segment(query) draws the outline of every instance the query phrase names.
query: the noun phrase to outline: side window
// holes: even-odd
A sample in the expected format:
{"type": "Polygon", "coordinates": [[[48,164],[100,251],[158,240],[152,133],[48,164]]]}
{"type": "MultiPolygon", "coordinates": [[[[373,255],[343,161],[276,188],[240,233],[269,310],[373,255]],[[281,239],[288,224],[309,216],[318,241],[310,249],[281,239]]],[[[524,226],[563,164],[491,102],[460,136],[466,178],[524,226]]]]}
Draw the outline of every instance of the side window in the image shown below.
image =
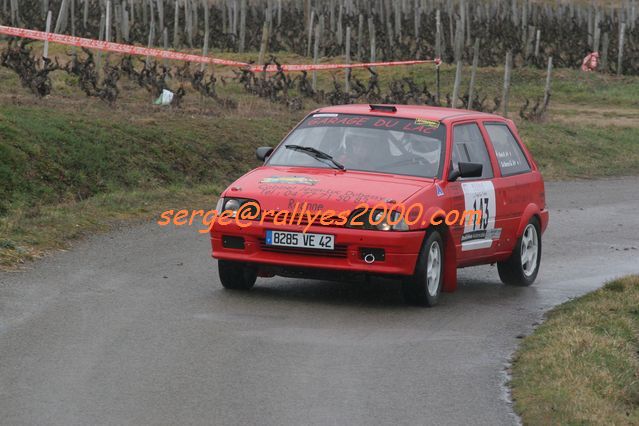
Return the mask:
{"type": "Polygon", "coordinates": [[[505,176],[523,173],[531,171],[531,168],[519,144],[511,132],[507,125],[503,124],[491,123],[493,124],[485,124],[485,128],[489,136],[491,142],[495,150],[495,153],[502,175],[505,176]]]}
{"type": "Polygon", "coordinates": [[[483,165],[482,178],[493,178],[493,172],[492,167],[486,146],[478,126],[476,123],[468,123],[470,124],[455,125],[453,129],[453,147],[452,158],[454,167],[459,162],[469,162],[480,163],[483,165]]]}

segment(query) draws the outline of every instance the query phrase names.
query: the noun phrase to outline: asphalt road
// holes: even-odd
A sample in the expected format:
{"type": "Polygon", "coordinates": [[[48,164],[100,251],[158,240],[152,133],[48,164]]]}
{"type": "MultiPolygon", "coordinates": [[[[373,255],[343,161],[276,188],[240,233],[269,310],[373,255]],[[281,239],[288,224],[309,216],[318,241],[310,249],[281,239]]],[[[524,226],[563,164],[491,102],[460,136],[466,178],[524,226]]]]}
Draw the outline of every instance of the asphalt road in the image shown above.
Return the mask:
{"type": "Polygon", "coordinates": [[[209,258],[209,241],[192,229],[162,229],[153,224],[127,228],[76,244],[72,250],[37,261],[22,272],[0,274],[0,425],[113,425],[258,424],[262,425],[309,424],[516,424],[505,386],[507,363],[522,334],[529,333],[544,311],[556,304],[600,286],[607,279],[639,271],[639,179],[547,184],[551,223],[545,235],[541,273],[533,288],[507,288],[499,282],[495,266],[476,267],[460,271],[460,289],[454,294],[445,294],[435,309],[409,308],[402,303],[398,285],[378,280],[366,285],[279,279],[261,279],[252,293],[224,292],[217,279],[216,263],[209,258]]]}

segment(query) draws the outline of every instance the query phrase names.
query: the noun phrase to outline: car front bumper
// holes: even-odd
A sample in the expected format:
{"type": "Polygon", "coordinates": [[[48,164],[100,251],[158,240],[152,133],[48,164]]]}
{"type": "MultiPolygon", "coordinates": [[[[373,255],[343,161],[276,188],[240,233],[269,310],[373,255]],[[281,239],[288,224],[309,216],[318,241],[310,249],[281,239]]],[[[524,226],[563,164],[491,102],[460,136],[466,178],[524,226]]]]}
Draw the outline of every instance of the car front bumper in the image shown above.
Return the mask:
{"type": "Polygon", "coordinates": [[[260,265],[299,268],[316,268],[337,271],[344,271],[377,275],[395,275],[408,276],[413,274],[424,237],[426,231],[376,231],[336,227],[312,226],[306,232],[335,235],[335,250],[329,251],[314,249],[290,249],[265,245],[264,241],[266,230],[270,229],[282,231],[301,232],[305,226],[277,226],[255,223],[248,227],[242,228],[233,223],[223,226],[216,223],[211,231],[212,255],[217,259],[244,262],[260,265]],[[363,260],[361,249],[384,249],[384,259],[368,263],[363,260]],[[229,237],[243,238],[243,248],[235,248],[225,247],[223,240],[229,241],[229,237]]]}

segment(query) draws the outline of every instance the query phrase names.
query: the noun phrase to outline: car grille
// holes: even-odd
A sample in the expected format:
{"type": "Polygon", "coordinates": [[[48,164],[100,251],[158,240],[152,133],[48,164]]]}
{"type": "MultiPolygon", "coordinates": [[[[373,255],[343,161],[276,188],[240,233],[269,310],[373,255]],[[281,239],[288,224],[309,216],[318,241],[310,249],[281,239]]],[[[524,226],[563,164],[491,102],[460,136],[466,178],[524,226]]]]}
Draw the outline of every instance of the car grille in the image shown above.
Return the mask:
{"type": "Polygon", "coordinates": [[[283,253],[299,255],[318,256],[324,257],[343,258],[347,258],[347,245],[334,244],[334,250],[317,249],[309,248],[291,247],[267,245],[266,244],[264,239],[259,239],[260,248],[262,251],[269,252],[283,253]]]}

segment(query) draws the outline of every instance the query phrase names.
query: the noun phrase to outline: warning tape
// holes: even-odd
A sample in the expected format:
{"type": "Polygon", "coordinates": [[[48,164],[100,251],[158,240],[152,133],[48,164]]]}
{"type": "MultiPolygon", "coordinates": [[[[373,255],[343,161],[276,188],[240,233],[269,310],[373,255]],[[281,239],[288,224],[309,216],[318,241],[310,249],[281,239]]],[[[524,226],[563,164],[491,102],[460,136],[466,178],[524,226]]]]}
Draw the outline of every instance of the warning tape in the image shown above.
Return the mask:
{"type": "MultiPolygon", "coordinates": [[[[266,66],[254,65],[243,62],[157,49],[97,40],[66,35],[5,26],[0,25],[0,34],[18,37],[45,41],[79,47],[133,55],[148,56],[172,60],[200,63],[205,63],[238,67],[255,72],[274,72],[278,71],[277,65],[270,65],[266,66]]],[[[344,64],[301,64],[281,65],[281,71],[306,71],[361,68],[409,65],[432,63],[439,65],[442,61],[438,58],[430,60],[419,60],[344,64]]]]}
{"type": "Polygon", "coordinates": [[[248,66],[249,64],[242,62],[208,57],[177,52],[116,43],[91,39],[25,29],[4,26],[0,26],[0,34],[4,34],[12,36],[32,39],[46,41],[73,46],[134,55],[158,57],[159,58],[182,61],[244,67],[248,66]]]}
{"type": "MultiPolygon", "coordinates": [[[[438,59],[434,59],[430,60],[414,60],[404,61],[382,62],[363,63],[343,64],[301,64],[281,65],[281,71],[305,71],[322,70],[362,68],[391,66],[414,65],[419,64],[434,63],[438,65],[442,62],[438,59]]],[[[275,65],[268,65],[265,71],[264,66],[257,66],[253,65],[249,69],[254,72],[274,72],[278,71],[278,67],[275,65]]]]}

